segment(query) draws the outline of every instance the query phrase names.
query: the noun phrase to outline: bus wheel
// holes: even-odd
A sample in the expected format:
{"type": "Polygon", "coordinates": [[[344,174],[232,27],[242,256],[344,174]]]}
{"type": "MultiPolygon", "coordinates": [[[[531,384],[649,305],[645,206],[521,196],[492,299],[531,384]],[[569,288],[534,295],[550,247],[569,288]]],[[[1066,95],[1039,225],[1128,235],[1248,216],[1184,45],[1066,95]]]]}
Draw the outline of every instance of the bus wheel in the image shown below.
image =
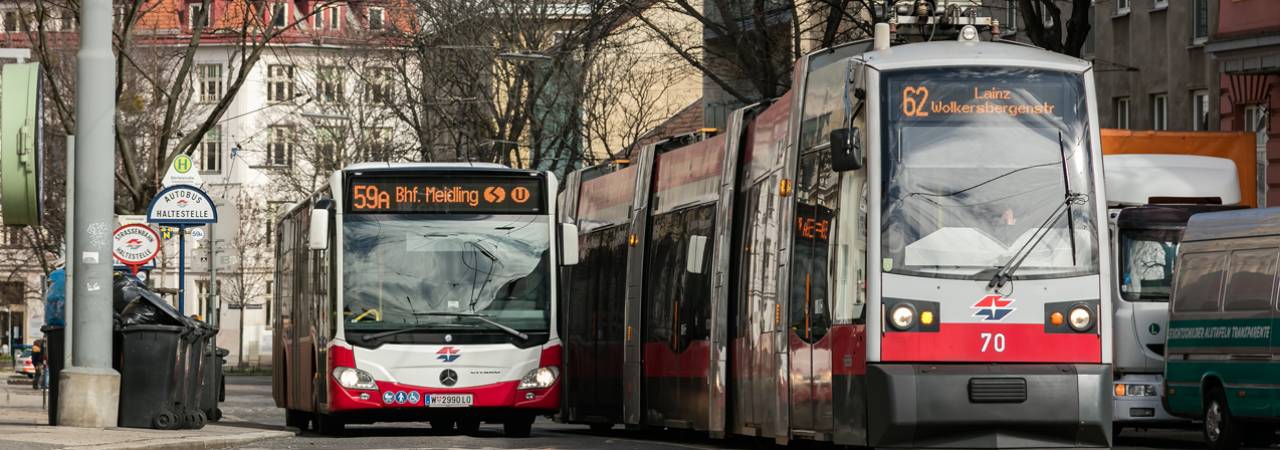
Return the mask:
{"type": "Polygon", "coordinates": [[[314,417],[316,431],[322,435],[331,436],[339,436],[345,433],[345,422],[338,418],[331,415],[316,413],[314,417]]]}
{"type": "Polygon", "coordinates": [[[1204,423],[1204,435],[1209,448],[1213,450],[1233,450],[1240,448],[1241,438],[1238,425],[1231,416],[1222,388],[1210,388],[1205,402],[1204,423]]]}
{"type": "Polygon", "coordinates": [[[518,415],[507,418],[503,425],[504,434],[510,437],[527,437],[531,434],[531,430],[535,417],[531,415],[518,415]]]}
{"type": "Polygon", "coordinates": [[[473,435],[478,433],[481,424],[479,420],[471,419],[463,419],[456,422],[458,432],[467,435],[473,435]]]}

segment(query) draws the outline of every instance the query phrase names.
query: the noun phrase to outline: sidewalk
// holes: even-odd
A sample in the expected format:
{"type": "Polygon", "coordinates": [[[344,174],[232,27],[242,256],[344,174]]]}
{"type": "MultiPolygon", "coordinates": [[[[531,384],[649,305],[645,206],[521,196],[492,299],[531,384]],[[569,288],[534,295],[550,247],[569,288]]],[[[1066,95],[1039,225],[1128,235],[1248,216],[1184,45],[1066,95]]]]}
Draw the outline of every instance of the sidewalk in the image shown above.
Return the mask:
{"type": "Polygon", "coordinates": [[[7,384],[9,375],[0,375],[4,382],[0,382],[0,449],[214,449],[236,447],[265,439],[294,436],[292,432],[243,424],[211,424],[200,430],[165,431],[125,428],[108,428],[104,429],[63,427],[51,427],[47,425],[47,412],[42,407],[42,392],[32,389],[30,384],[7,384]]]}

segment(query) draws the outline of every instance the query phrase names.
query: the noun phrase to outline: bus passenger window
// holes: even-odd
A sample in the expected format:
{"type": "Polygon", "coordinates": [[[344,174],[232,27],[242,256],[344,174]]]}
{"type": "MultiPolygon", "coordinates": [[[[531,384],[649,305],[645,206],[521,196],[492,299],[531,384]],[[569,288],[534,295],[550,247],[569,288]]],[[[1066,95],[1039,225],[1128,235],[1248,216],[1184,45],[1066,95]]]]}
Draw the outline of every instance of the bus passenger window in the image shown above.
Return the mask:
{"type": "Polygon", "coordinates": [[[1217,311],[1221,292],[1223,272],[1226,267],[1227,253],[1200,253],[1188,254],[1182,257],[1180,273],[1174,307],[1177,312],[1194,312],[1217,311]]]}
{"type": "Polygon", "coordinates": [[[1229,275],[1226,295],[1224,299],[1224,311],[1264,311],[1269,309],[1275,283],[1277,256],[1277,249],[1238,250],[1231,254],[1229,275]]]}

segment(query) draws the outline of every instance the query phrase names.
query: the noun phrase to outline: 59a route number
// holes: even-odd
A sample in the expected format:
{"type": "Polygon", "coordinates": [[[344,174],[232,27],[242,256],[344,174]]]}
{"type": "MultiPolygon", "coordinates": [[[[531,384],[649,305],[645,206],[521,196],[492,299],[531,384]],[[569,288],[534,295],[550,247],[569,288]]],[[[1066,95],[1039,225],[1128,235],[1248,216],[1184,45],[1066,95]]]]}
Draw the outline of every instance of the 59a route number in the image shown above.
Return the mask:
{"type": "Polygon", "coordinates": [[[985,353],[989,352],[1004,353],[1006,346],[1006,336],[1002,333],[993,333],[985,332],[980,334],[982,341],[981,352],[985,353]]]}

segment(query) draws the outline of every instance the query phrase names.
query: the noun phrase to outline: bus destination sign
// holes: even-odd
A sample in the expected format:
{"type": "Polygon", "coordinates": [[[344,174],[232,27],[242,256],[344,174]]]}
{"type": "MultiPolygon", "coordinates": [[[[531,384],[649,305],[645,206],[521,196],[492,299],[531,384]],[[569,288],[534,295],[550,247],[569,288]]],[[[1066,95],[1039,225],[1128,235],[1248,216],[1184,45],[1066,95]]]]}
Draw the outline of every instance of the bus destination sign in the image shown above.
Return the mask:
{"type": "Polygon", "coordinates": [[[519,214],[540,213],[544,211],[540,179],[532,177],[508,178],[458,179],[453,180],[433,178],[369,177],[352,179],[349,183],[347,199],[348,211],[355,213],[504,213],[519,214]]]}

